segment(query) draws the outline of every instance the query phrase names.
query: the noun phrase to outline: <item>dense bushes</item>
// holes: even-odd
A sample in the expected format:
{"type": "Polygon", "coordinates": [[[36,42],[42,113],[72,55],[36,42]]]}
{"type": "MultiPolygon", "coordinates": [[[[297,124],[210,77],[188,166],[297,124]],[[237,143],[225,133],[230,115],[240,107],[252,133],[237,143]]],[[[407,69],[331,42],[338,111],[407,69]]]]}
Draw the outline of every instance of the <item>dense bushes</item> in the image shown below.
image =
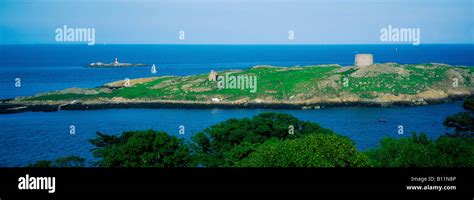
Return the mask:
{"type": "Polygon", "coordinates": [[[85,163],[85,159],[77,156],[68,156],[66,157],[61,157],[53,161],[45,160],[41,160],[36,162],[32,164],[27,165],[26,167],[84,167],[85,163]]]}
{"type": "Polygon", "coordinates": [[[471,98],[467,98],[464,102],[463,105],[464,109],[471,111],[474,111],[474,97],[469,97],[471,98]]]}
{"type": "MultiPolygon", "coordinates": [[[[126,132],[117,137],[98,133],[98,137],[90,141],[96,147],[92,150],[95,157],[102,158],[96,165],[106,167],[181,167],[194,166],[217,167],[233,167],[240,162],[239,166],[244,166],[245,163],[257,158],[268,146],[275,145],[287,148],[286,156],[291,157],[295,154],[305,153],[298,159],[303,160],[305,155],[315,159],[307,163],[295,163],[296,166],[366,166],[365,157],[358,153],[349,139],[337,136],[330,130],[322,128],[315,123],[301,121],[289,114],[264,113],[251,118],[231,119],[210,127],[201,132],[194,135],[190,144],[186,144],[176,138],[163,132],[147,131],[140,131],[126,132]],[[252,158],[242,161],[252,153],[252,158]],[[328,135],[328,137],[316,137],[316,135],[328,135]],[[294,140],[306,135],[310,136],[296,140],[294,140]],[[319,153],[312,155],[313,151],[319,153]],[[253,154],[254,150],[259,150],[253,154]],[[293,141],[288,143],[285,141],[293,141]]],[[[275,163],[267,166],[287,166],[282,163],[275,163]]],[[[268,152],[275,154],[279,152],[268,152]]]]}
{"type": "Polygon", "coordinates": [[[94,156],[103,159],[97,162],[97,165],[103,167],[187,167],[190,162],[190,153],[187,145],[183,145],[183,141],[167,134],[168,133],[149,130],[147,131],[137,131],[125,132],[119,137],[98,133],[98,137],[90,141],[93,144],[97,147],[92,150],[94,156]]]}
{"type": "Polygon", "coordinates": [[[270,140],[261,145],[253,153],[236,164],[241,167],[367,167],[371,165],[367,157],[357,151],[352,141],[346,137],[338,136],[334,134],[312,134],[304,137],[292,140],[270,140]]]}
{"type": "Polygon", "coordinates": [[[309,134],[334,134],[331,130],[322,128],[316,123],[301,121],[291,115],[274,113],[262,113],[250,119],[246,118],[240,119],[231,119],[210,127],[201,132],[194,135],[192,147],[197,163],[209,167],[231,167],[254,151],[261,144],[270,139],[276,139],[280,140],[293,139],[309,134]],[[290,126],[294,127],[294,134],[289,134],[290,126]]]}
{"type": "Polygon", "coordinates": [[[399,138],[401,139],[386,138],[382,140],[378,148],[371,150],[366,153],[372,161],[374,166],[383,167],[474,167],[474,139],[472,138],[454,137],[442,136],[434,141],[427,139],[426,135],[422,134],[417,136],[414,132],[412,138],[399,138]]]}
{"type": "Polygon", "coordinates": [[[444,120],[443,125],[451,129],[453,130],[447,134],[455,137],[464,136],[470,137],[474,136],[474,98],[469,98],[464,101],[463,107],[467,110],[465,112],[461,112],[448,117],[444,120]]]}
{"type": "Polygon", "coordinates": [[[318,124],[301,121],[287,114],[264,113],[251,118],[231,119],[210,127],[201,132],[194,135],[190,144],[186,144],[182,141],[163,132],[147,131],[126,132],[119,137],[99,134],[97,138],[90,141],[98,147],[93,150],[95,156],[103,159],[98,162],[98,166],[111,167],[117,166],[132,167],[194,167],[198,166],[213,167],[366,167],[370,166],[387,167],[470,167],[474,166],[474,139],[467,137],[453,137],[443,136],[432,142],[425,134],[414,135],[410,138],[387,138],[382,140],[379,147],[363,153],[357,151],[352,141],[348,138],[340,136],[327,129],[321,128],[318,124]],[[294,125],[294,134],[289,134],[289,125],[294,125]]]}

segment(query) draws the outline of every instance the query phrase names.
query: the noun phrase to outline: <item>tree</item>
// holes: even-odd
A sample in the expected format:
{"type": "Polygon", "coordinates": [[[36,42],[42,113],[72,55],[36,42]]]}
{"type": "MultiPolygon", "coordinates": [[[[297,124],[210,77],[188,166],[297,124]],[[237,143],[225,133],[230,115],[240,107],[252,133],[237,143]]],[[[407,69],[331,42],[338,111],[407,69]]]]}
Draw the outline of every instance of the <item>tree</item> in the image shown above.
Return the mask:
{"type": "Polygon", "coordinates": [[[455,132],[451,133],[447,133],[450,135],[453,136],[464,136],[473,135],[474,131],[474,113],[472,112],[461,112],[447,117],[443,123],[443,125],[449,128],[453,128],[455,132]]]}
{"type": "Polygon", "coordinates": [[[44,168],[49,168],[53,167],[53,162],[48,160],[40,160],[36,162],[35,163],[26,165],[26,167],[44,168]]]}
{"type": "Polygon", "coordinates": [[[464,109],[471,111],[474,111],[474,97],[469,97],[471,98],[467,98],[464,102],[463,105],[464,109]]]}
{"type": "Polygon", "coordinates": [[[69,156],[65,157],[61,157],[53,161],[45,160],[40,160],[32,164],[27,165],[27,167],[84,167],[85,165],[85,159],[78,156],[69,156]]]}
{"type": "Polygon", "coordinates": [[[447,134],[451,136],[466,136],[470,137],[474,136],[474,98],[469,98],[464,101],[463,107],[468,111],[464,112],[456,113],[456,114],[449,116],[444,120],[443,125],[447,127],[448,128],[455,130],[447,133],[447,134]]]}
{"type": "Polygon", "coordinates": [[[292,140],[270,140],[261,145],[247,157],[237,163],[236,166],[243,167],[367,167],[371,166],[367,157],[363,154],[357,151],[353,143],[349,138],[340,136],[333,134],[311,134],[300,138],[292,140]]]}
{"type": "Polygon", "coordinates": [[[125,132],[120,136],[112,136],[100,133],[97,133],[97,138],[90,140],[91,143],[97,147],[92,149],[92,151],[94,156],[103,159],[95,163],[99,166],[104,167],[187,167],[190,162],[190,152],[188,146],[184,144],[182,140],[163,132],[159,131],[148,130],[146,131],[133,131],[125,132]]]}
{"type": "Polygon", "coordinates": [[[316,123],[301,121],[291,115],[274,113],[263,113],[251,118],[235,119],[231,119],[212,126],[194,135],[193,138],[192,151],[195,156],[197,164],[209,167],[231,167],[237,162],[245,158],[257,148],[257,146],[270,139],[277,139],[282,140],[298,138],[307,134],[334,134],[331,130],[322,128],[316,123]]]}
{"type": "Polygon", "coordinates": [[[85,159],[81,157],[77,156],[70,156],[66,157],[62,157],[55,160],[55,162],[54,166],[57,167],[84,167],[85,159]]]}

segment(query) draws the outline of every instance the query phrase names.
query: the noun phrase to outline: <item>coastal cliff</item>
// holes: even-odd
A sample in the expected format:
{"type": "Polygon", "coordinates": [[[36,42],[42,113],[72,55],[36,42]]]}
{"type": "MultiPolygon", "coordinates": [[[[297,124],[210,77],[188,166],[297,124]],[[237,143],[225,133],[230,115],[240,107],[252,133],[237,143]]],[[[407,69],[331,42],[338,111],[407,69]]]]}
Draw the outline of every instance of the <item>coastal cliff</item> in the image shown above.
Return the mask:
{"type": "Polygon", "coordinates": [[[432,63],[433,64],[403,65],[394,63],[372,64],[364,67],[342,67],[338,65],[299,66],[291,67],[256,66],[246,70],[234,70],[215,72],[211,75],[203,74],[182,77],[178,76],[166,76],[118,81],[95,88],[86,89],[78,88],[71,88],[63,90],[38,94],[30,97],[18,97],[14,99],[4,100],[0,103],[0,113],[10,113],[28,111],[46,111],[87,109],[126,108],[211,108],[215,107],[226,108],[273,108],[314,109],[330,106],[388,106],[411,105],[424,105],[432,103],[444,102],[463,97],[472,96],[474,92],[474,68],[432,63]]]}

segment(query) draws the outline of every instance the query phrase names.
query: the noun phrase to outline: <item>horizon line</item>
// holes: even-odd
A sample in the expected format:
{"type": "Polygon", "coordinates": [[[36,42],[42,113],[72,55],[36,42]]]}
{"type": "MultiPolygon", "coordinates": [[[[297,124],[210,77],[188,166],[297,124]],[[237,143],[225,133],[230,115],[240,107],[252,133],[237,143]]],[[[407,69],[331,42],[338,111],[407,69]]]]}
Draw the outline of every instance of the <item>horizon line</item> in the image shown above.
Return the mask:
{"type": "Polygon", "coordinates": [[[251,46],[273,46],[271,45],[278,46],[301,46],[322,45],[320,46],[326,45],[330,46],[331,45],[403,45],[410,46],[433,45],[474,45],[474,42],[470,43],[422,43],[418,45],[414,45],[410,43],[352,43],[346,44],[342,43],[326,44],[311,43],[305,44],[300,43],[294,44],[283,43],[269,44],[260,44],[246,43],[242,44],[228,43],[224,43],[220,44],[216,43],[109,43],[111,44],[103,43],[98,43],[93,45],[89,45],[86,43],[21,43],[13,44],[15,43],[7,44],[0,44],[0,46],[26,45],[60,45],[69,46],[67,45],[76,46],[94,46],[98,45],[102,46],[111,45],[213,45],[217,46],[221,45],[232,46],[230,45],[238,46],[242,46],[246,45],[251,46]]]}

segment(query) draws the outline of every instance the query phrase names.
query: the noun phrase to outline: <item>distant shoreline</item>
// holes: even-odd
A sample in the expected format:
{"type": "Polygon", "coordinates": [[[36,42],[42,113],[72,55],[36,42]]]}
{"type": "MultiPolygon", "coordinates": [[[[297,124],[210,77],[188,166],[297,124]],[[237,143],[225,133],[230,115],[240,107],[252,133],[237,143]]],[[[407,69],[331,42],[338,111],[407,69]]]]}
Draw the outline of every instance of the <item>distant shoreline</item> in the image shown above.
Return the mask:
{"type": "Polygon", "coordinates": [[[148,64],[138,63],[119,63],[117,57],[114,62],[110,63],[97,62],[91,63],[85,66],[85,67],[94,68],[115,68],[132,67],[144,67],[149,66],[148,64]]]}

